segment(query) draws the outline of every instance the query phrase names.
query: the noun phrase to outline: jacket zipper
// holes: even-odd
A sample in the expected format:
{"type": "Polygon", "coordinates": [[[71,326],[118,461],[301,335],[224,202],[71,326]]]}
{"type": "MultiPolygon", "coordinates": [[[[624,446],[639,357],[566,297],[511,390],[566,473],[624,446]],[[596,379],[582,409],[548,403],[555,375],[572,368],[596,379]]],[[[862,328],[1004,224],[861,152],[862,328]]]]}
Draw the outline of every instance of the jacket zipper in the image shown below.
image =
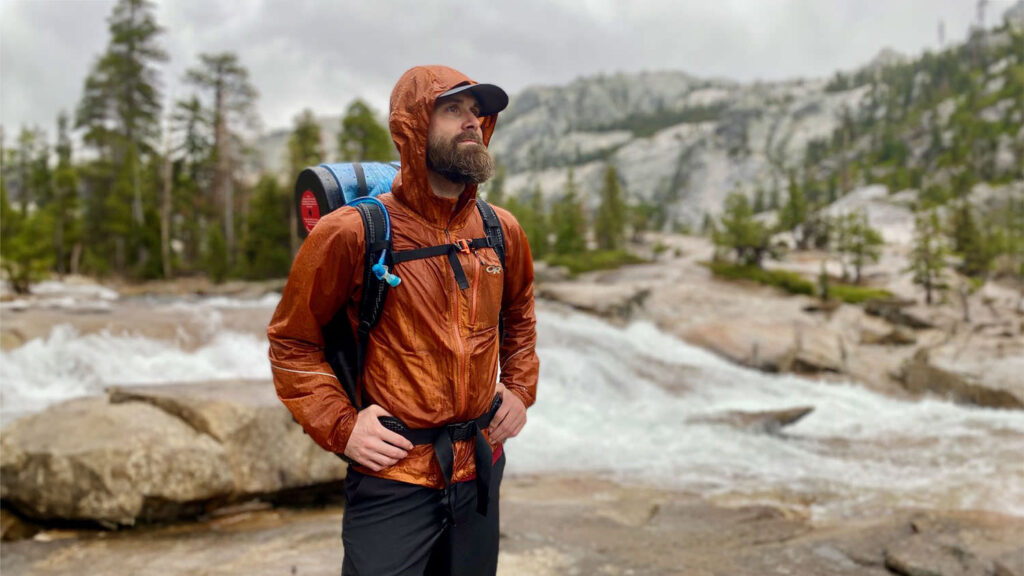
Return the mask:
{"type": "Polygon", "coordinates": [[[477,315],[481,273],[484,267],[483,261],[482,260],[478,253],[474,252],[474,269],[475,267],[473,289],[471,305],[470,325],[475,327],[477,323],[477,315]]]}
{"type": "MultiPolygon", "coordinates": [[[[457,368],[455,392],[455,414],[456,418],[460,418],[465,414],[467,401],[464,378],[464,363],[466,359],[466,355],[463,344],[459,323],[459,295],[461,291],[456,284],[452,292],[452,306],[453,332],[457,349],[457,368]]],[[[445,232],[445,238],[448,243],[453,243],[450,232],[446,227],[445,232]]],[[[452,282],[455,282],[454,275],[454,270],[452,270],[452,282]]]]}

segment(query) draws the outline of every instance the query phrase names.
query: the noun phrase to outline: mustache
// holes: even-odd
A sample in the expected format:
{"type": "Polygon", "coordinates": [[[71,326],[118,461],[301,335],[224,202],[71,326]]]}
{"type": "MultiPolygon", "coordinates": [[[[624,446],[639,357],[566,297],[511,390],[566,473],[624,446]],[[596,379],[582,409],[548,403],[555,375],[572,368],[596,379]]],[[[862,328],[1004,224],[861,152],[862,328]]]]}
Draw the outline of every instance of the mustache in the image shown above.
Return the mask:
{"type": "Polygon", "coordinates": [[[483,145],[482,138],[474,131],[469,130],[459,134],[455,139],[456,142],[471,141],[483,145]]]}

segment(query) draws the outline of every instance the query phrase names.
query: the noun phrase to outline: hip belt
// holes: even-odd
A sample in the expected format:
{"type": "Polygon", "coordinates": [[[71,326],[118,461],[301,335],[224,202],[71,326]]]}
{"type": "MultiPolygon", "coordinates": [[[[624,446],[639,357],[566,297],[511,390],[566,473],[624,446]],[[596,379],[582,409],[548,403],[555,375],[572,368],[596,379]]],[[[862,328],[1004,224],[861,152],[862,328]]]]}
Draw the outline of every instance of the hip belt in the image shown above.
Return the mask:
{"type": "Polygon", "coordinates": [[[380,423],[386,428],[402,436],[415,445],[433,444],[435,458],[441,470],[445,485],[444,489],[448,500],[448,518],[454,522],[454,511],[450,488],[454,464],[454,453],[453,446],[455,442],[475,439],[474,456],[476,469],[477,513],[487,516],[489,499],[493,456],[489,443],[483,432],[489,425],[502,403],[502,396],[496,393],[489,410],[479,417],[471,421],[449,424],[435,428],[411,429],[397,418],[386,416],[379,418],[380,423]]]}

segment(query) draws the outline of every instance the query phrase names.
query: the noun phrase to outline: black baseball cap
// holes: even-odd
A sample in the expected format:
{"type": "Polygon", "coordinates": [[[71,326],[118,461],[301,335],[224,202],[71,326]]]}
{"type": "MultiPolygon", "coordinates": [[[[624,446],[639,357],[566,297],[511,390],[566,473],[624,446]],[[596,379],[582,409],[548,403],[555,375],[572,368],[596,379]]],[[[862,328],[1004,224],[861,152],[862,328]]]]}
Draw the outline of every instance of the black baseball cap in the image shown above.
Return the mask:
{"type": "Polygon", "coordinates": [[[491,84],[465,84],[456,87],[438,96],[438,99],[464,92],[468,92],[473,95],[476,99],[480,109],[480,117],[490,116],[499,113],[507,107],[509,100],[507,93],[498,86],[491,84]]]}

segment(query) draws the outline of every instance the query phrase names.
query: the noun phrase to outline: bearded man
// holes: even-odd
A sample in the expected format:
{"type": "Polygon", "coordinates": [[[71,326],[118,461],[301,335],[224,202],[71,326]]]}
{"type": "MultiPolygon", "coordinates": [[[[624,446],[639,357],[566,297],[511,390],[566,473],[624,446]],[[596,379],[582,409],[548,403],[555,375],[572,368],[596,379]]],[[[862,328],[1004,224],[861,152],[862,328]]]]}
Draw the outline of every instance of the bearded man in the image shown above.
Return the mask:
{"type": "Polygon", "coordinates": [[[525,234],[511,213],[494,206],[504,240],[504,264],[495,249],[468,241],[485,236],[485,223],[476,201],[477,187],[493,174],[493,161],[487,149],[499,112],[507,106],[508,95],[498,86],[477,83],[455,70],[438,65],[412,68],[399,79],[391,95],[389,125],[402,162],[390,193],[379,197],[390,217],[393,253],[413,253],[429,247],[456,246],[447,256],[421,257],[394,264],[402,285],[390,290],[379,321],[370,334],[357,387],[363,408],[355,408],[325,358],[322,328],[342,311],[356,332],[367,251],[363,221],[355,208],[343,207],[322,218],[301,247],[268,330],[271,365],[278,396],[313,439],[327,450],[344,455],[352,462],[345,482],[346,508],[343,521],[344,574],[495,574],[498,550],[498,493],[505,462],[503,442],[519,434],[526,422],[526,409],[535,401],[539,364],[536,347],[532,259],[525,234]],[[420,442],[418,432],[440,430],[435,442],[420,442]],[[381,419],[401,422],[399,427],[383,425],[381,419]]]}

